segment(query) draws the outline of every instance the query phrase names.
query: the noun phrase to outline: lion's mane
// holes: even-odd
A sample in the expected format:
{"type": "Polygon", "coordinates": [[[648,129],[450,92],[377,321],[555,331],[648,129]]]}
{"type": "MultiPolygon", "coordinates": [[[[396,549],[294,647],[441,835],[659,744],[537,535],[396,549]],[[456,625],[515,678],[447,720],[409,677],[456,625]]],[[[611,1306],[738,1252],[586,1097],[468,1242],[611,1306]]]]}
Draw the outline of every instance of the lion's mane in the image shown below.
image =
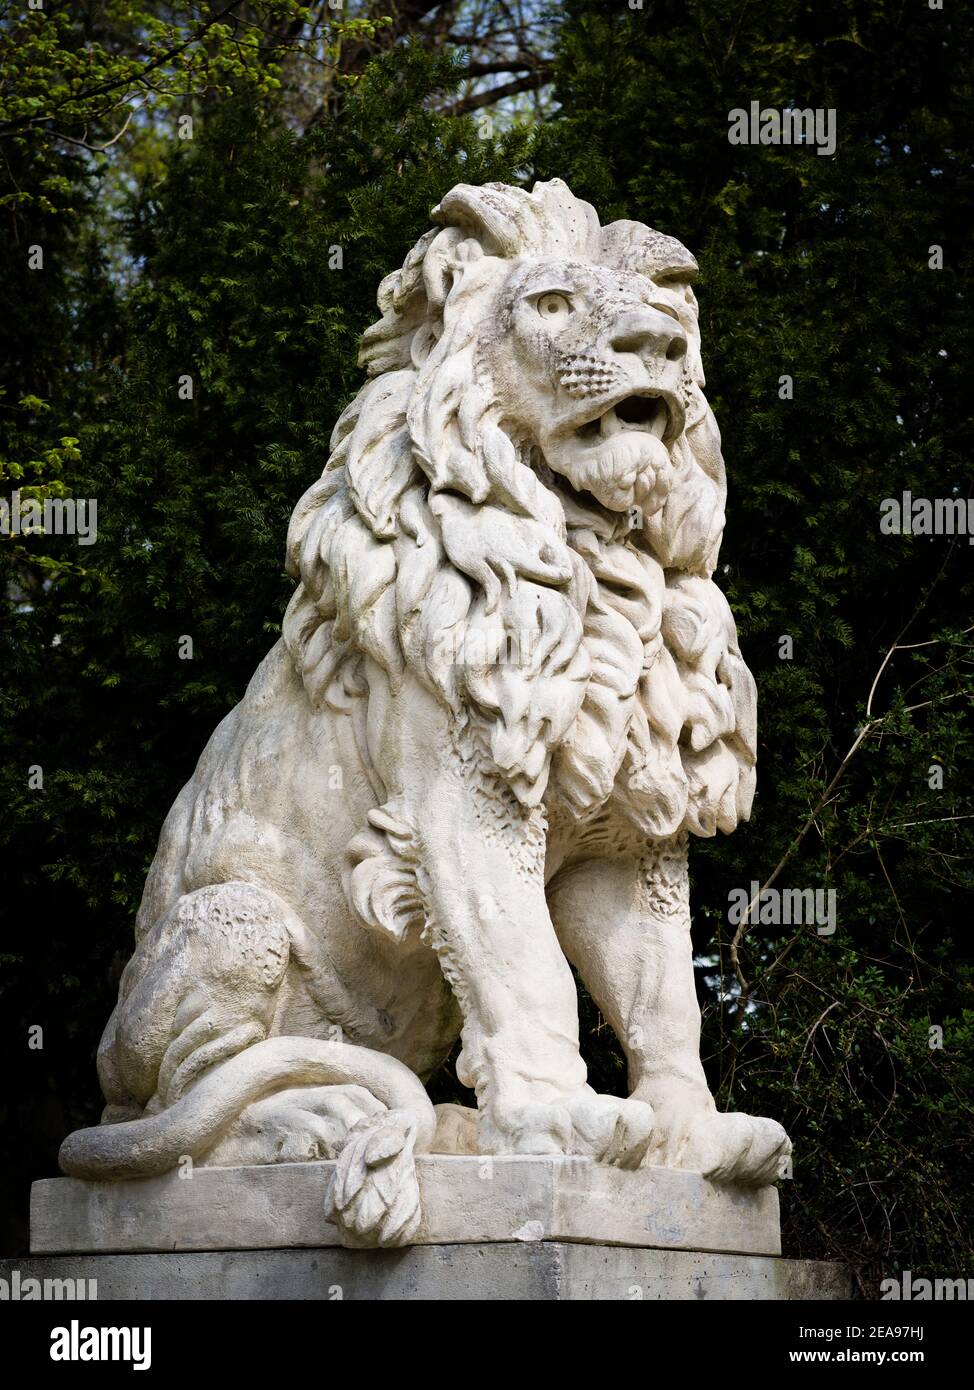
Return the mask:
{"type": "Polygon", "coordinates": [[[368,701],[367,657],[379,664],[395,690],[408,668],[451,708],[458,729],[477,739],[525,807],[556,794],[578,817],[589,817],[613,798],[643,833],[658,838],[685,828],[701,836],[729,830],[749,814],[754,785],[756,688],[740,654],[728,604],[712,580],[724,521],[725,483],[718,428],[703,393],[696,303],[690,283],[696,264],[681,244],[632,221],[601,227],[595,211],[556,180],[527,191],[500,185],[456,186],[433,212],[435,223],[378,291],[379,321],[365,333],[360,360],[371,378],[335,425],[326,470],[295,508],[288,535],[288,569],[300,581],[285,617],[284,637],[313,707],[353,713],[368,701]],[[664,504],[639,526],[560,486],[531,442],[509,438],[477,348],[488,304],[511,256],[566,255],[648,276],[673,306],[690,340],[685,381],[686,428],[671,450],[672,482],[664,504]],[[505,642],[519,649],[516,662],[490,658],[505,642]]]}

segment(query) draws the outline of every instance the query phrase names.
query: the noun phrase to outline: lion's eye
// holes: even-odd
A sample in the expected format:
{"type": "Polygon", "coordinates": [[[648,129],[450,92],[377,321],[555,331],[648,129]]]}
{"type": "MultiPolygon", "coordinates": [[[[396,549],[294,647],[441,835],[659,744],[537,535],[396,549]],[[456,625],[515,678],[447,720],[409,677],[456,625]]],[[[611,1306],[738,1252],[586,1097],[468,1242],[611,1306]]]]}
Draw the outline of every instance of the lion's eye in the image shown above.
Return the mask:
{"type": "Polygon", "coordinates": [[[537,302],[537,309],[542,318],[551,323],[559,323],[565,321],[572,311],[569,301],[564,295],[554,292],[549,292],[540,296],[537,302]]]}

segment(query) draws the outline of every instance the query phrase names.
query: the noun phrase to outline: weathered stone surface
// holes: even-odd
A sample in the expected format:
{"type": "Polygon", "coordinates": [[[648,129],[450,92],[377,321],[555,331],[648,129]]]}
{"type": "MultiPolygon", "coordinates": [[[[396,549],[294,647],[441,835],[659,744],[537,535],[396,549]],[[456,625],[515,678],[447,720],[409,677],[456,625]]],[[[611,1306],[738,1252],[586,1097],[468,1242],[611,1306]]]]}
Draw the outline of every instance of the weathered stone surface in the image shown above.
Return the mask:
{"type": "Polygon", "coordinates": [[[23,1279],[95,1279],[100,1300],[405,1300],[455,1301],[688,1300],[834,1300],[851,1298],[851,1277],[843,1265],[765,1257],[541,1242],[532,1244],[431,1245],[399,1250],[300,1249],[204,1253],[37,1257],[0,1262],[0,1276],[9,1282],[15,1268],[23,1279]]]}
{"type": "MultiPolygon", "coordinates": [[[[630,1172],[578,1158],[418,1156],[416,1164],[423,1217],[412,1241],[424,1244],[561,1241],[771,1254],[780,1252],[778,1197],[775,1188],[742,1189],[713,1183],[694,1173],[649,1167],[630,1172]]],[[[128,1182],[96,1183],[64,1178],[38,1181],[32,1188],[31,1237],[33,1252],[181,1251],[330,1246],[348,1241],[327,1215],[335,1162],[226,1168],[200,1168],[184,1180],[176,1174],[128,1182]]]]}
{"type": "Polygon", "coordinates": [[[213,1168],[337,1159],[333,1215],[350,1243],[409,1244],[424,1224],[415,1154],[578,1155],[624,1171],[649,1163],[758,1187],[775,1182],[791,1144],[776,1120],[718,1112],[699,1059],[700,1017],[693,978],[687,859],[689,837],[728,832],[749,815],[755,784],[756,694],[727,601],[714,581],[727,497],[719,431],[705,396],[692,255],[677,241],[629,220],[602,226],[594,209],[555,179],[528,190],[500,185],[453,187],[432,214],[435,225],[378,289],[379,320],[364,336],[361,360],[370,378],[336,424],[326,469],[296,506],[288,534],[288,567],[297,582],[278,643],[262,662],[241,702],[218,727],[166,819],[136,921],[136,944],[98,1053],[104,1123],[66,1138],[60,1164],[73,1177],[102,1181],[154,1178],[186,1164],[213,1168]],[[627,1055],[630,1095],[596,1094],[579,1050],[577,997],[570,959],[627,1055]],[[476,1093],[477,1110],[438,1116],[422,1084],[461,1037],[458,1077],[476,1093]]]}

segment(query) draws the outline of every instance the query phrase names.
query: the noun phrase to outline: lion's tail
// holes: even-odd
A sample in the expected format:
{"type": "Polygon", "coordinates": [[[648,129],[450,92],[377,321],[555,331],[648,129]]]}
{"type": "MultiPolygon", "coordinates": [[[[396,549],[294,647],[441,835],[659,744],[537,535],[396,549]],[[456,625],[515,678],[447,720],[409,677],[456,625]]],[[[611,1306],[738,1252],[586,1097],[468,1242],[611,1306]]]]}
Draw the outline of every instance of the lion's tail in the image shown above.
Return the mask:
{"type": "MultiPolygon", "coordinates": [[[[152,1116],[76,1131],[65,1139],[58,1158],[63,1172],[72,1176],[96,1180],[117,1180],[159,1175],[174,1169],[182,1159],[203,1157],[247,1105],[285,1086],[357,1084],[369,1090],[389,1111],[351,1132],[340,1162],[336,1195],[356,1209],[349,1223],[359,1244],[369,1240],[365,1212],[374,1215],[372,1243],[403,1243],[414,1232],[419,1219],[418,1190],[412,1156],[430,1149],[436,1129],[436,1113],[420,1080],[404,1064],[382,1053],[349,1044],[294,1037],[277,1037],[254,1044],[221,1065],[172,1106],[152,1116]]],[[[339,1224],[343,1226],[341,1202],[336,1202],[339,1224]]]]}
{"type": "Polygon", "coordinates": [[[255,1044],[222,1064],[171,1106],[155,1115],[76,1131],[63,1141],[58,1160],[63,1171],[72,1176],[96,1180],[116,1180],[158,1175],[174,1169],[182,1158],[203,1157],[247,1105],[285,1086],[355,1084],[363,1086],[390,1109],[405,1110],[417,1119],[416,1147],[422,1152],[432,1142],[437,1118],[421,1081],[402,1063],[387,1055],[339,1041],[330,1042],[297,1037],[276,1037],[255,1044]]]}

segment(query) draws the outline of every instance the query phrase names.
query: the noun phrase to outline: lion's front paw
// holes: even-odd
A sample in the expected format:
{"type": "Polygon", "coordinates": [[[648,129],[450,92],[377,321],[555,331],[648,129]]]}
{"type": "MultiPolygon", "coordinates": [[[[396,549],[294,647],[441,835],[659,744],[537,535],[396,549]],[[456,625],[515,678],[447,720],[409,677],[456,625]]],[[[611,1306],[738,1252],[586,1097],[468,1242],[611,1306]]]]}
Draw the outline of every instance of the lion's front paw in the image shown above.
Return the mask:
{"type": "Polygon", "coordinates": [[[657,1107],[657,1127],[649,1154],[649,1163],[699,1172],[714,1182],[760,1186],[772,1183],[783,1175],[783,1169],[792,1149],[791,1142],[782,1126],[773,1120],[735,1112],[719,1113],[711,1106],[685,1106],[672,1104],[657,1107]]]}
{"type": "Polygon", "coordinates": [[[587,1087],[554,1101],[493,1105],[481,1114],[479,1139],[481,1152],[499,1154],[570,1154],[584,1156],[625,1168],[637,1168],[645,1156],[654,1128],[654,1115],[651,1107],[642,1101],[599,1094],[587,1087]]]}

